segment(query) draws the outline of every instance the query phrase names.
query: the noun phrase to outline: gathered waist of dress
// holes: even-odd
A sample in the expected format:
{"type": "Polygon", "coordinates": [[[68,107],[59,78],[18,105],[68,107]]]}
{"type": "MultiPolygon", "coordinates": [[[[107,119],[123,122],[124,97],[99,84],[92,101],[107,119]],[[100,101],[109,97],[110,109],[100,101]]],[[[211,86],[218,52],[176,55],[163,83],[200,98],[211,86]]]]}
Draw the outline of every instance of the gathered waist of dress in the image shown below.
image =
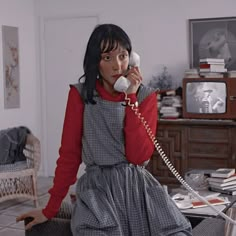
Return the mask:
{"type": "Polygon", "coordinates": [[[91,171],[105,169],[121,168],[128,167],[132,167],[145,168],[145,167],[148,163],[149,162],[145,162],[141,165],[137,165],[127,162],[122,162],[120,163],[119,163],[111,165],[87,165],[85,169],[86,172],[91,171]]]}

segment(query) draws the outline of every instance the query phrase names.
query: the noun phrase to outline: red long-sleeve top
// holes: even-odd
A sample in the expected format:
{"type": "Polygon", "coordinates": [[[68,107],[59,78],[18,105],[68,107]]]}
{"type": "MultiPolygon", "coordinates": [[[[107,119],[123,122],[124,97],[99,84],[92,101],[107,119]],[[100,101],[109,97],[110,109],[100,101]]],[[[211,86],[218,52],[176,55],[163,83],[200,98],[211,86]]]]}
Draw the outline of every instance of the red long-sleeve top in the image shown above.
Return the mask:
{"type": "MultiPolygon", "coordinates": [[[[63,128],[61,144],[59,151],[59,157],[57,161],[57,166],[55,171],[54,186],[48,191],[51,195],[47,205],[43,210],[43,214],[49,219],[55,216],[59,209],[62,201],[66,195],[70,186],[75,183],[78,169],[82,161],[81,155],[82,153],[82,135],[84,103],[79,93],[75,87],[71,86],[68,97],[63,128]]],[[[147,134],[146,131],[141,122],[128,105],[125,111],[125,123],[124,127],[125,143],[125,151],[127,160],[131,163],[138,165],[149,159],[154,151],[154,146],[147,134]]],[[[157,123],[157,103],[156,94],[153,93],[146,98],[138,107],[138,109],[149,125],[154,135],[156,133],[157,123]]],[[[124,94],[120,94],[114,97],[109,94],[98,82],[96,88],[100,96],[104,99],[112,101],[124,101],[124,94]]],[[[131,103],[135,103],[137,100],[136,94],[131,94],[127,96],[131,99],[131,103]]]]}

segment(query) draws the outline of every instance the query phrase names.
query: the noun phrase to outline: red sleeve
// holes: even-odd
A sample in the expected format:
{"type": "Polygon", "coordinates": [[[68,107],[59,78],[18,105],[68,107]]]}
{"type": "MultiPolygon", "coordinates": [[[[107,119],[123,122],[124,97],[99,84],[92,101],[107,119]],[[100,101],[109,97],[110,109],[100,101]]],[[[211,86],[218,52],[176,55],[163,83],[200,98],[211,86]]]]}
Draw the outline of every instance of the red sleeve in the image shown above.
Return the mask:
{"type": "Polygon", "coordinates": [[[82,134],[83,118],[82,120],[83,115],[84,105],[82,99],[79,94],[75,87],[71,87],[69,92],[66,110],[62,135],[61,146],[59,150],[59,157],[57,161],[57,166],[55,171],[54,186],[48,191],[51,195],[49,201],[47,205],[43,210],[43,214],[49,219],[55,216],[59,209],[62,201],[68,192],[69,187],[76,182],[76,178],[79,167],[81,163],[81,155],[82,145],[81,140],[82,134]]]}
{"type": "MultiPolygon", "coordinates": [[[[128,161],[136,165],[139,165],[150,158],[153,153],[154,149],[154,144],[150,139],[144,127],[139,118],[135,115],[133,110],[127,105],[126,111],[125,126],[124,132],[125,130],[125,143],[126,147],[125,149],[126,153],[126,157],[128,161]]],[[[157,102],[156,93],[153,93],[146,98],[138,107],[138,112],[142,115],[149,126],[153,134],[156,135],[157,123],[157,117],[158,113],[157,108],[157,102]]],[[[137,100],[136,95],[133,94],[129,96],[131,100],[131,103],[135,103],[137,100]]]]}

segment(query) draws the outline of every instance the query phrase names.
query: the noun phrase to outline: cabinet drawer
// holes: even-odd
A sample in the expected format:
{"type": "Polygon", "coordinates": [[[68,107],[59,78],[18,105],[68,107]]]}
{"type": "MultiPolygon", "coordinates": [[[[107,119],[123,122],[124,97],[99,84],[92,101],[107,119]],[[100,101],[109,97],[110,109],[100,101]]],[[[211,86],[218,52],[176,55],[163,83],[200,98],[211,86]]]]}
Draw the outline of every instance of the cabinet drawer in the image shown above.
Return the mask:
{"type": "Polygon", "coordinates": [[[229,132],[227,128],[217,128],[199,127],[193,127],[188,129],[188,133],[189,141],[195,141],[219,142],[227,142],[229,139],[229,132]]]}
{"type": "Polygon", "coordinates": [[[188,153],[189,157],[193,156],[198,157],[196,156],[202,157],[206,156],[207,157],[222,158],[228,158],[230,149],[229,150],[229,146],[227,144],[217,143],[189,143],[188,146],[188,153]]]}

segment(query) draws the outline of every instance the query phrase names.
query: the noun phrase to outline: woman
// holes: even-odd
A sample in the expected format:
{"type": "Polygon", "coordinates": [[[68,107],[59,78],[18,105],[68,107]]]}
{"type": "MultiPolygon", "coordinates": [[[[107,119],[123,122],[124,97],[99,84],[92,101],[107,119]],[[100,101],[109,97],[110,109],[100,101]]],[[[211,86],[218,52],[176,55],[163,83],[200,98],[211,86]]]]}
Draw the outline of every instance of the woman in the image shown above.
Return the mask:
{"type": "Polygon", "coordinates": [[[189,223],[180,212],[155,178],[145,169],[144,165],[150,158],[154,150],[154,146],[147,133],[142,123],[128,104],[132,104],[148,123],[151,130],[155,135],[157,122],[157,104],[156,93],[142,85],[142,77],[138,67],[129,68],[129,59],[132,48],[130,40],[126,33],[118,26],[111,24],[102,24],[95,28],[89,39],[84,60],[84,74],[81,78],[85,82],[71,85],[68,98],[63,130],[61,147],[59,151],[60,156],[57,162],[53,187],[49,192],[51,196],[47,205],[43,210],[32,211],[17,218],[18,221],[30,216],[35,219],[26,226],[27,230],[36,224],[41,223],[55,216],[70,185],[75,183],[77,171],[82,161],[86,164],[86,173],[77,181],[76,196],[76,201],[73,212],[71,223],[73,235],[101,235],[124,236],[133,235],[137,236],[178,235],[191,235],[191,228],[189,223]],[[113,86],[120,76],[126,76],[130,83],[126,93],[116,91],[113,86]]]}

